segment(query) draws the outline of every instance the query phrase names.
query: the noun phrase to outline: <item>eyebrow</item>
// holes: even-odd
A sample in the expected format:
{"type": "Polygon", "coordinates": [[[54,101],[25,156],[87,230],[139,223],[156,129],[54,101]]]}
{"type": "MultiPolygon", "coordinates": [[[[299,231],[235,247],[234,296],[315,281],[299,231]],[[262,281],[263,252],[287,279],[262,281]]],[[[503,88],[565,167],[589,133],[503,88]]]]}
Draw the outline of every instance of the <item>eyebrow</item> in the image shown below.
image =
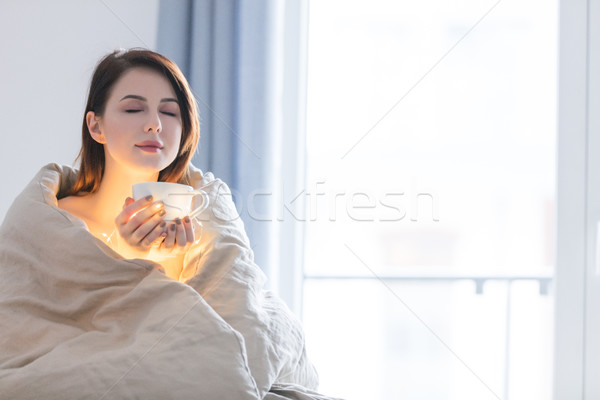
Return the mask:
{"type": "MultiPolygon", "coordinates": [[[[130,94],[123,97],[119,102],[129,98],[134,99],[135,99],[147,102],[147,100],[145,97],[137,95],[130,94]]],[[[160,100],[161,103],[166,102],[173,102],[178,103],[177,99],[173,98],[164,98],[160,100]]]]}

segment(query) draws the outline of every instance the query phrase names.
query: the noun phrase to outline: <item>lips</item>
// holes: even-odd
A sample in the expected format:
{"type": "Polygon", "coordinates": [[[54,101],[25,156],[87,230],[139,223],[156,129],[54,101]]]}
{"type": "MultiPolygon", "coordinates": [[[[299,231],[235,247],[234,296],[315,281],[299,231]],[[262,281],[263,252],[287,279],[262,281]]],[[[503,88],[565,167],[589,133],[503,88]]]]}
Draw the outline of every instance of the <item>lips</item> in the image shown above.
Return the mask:
{"type": "Polygon", "coordinates": [[[143,141],[145,142],[137,143],[135,146],[141,150],[146,152],[155,153],[162,149],[163,147],[162,143],[161,143],[157,141],[143,141]]]}

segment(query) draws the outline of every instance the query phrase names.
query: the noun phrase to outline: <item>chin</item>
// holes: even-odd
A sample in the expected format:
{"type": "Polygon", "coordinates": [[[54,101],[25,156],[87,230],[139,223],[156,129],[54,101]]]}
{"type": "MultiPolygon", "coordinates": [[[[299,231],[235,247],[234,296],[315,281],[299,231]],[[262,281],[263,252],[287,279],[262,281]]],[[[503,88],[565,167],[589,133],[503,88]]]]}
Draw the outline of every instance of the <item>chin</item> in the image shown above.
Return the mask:
{"type": "Polygon", "coordinates": [[[139,165],[133,166],[133,170],[134,168],[138,173],[146,175],[157,175],[163,170],[169,166],[171,164],[167,164],[163,165],[161,162],[161,164],[147,165],[139,165]]]}

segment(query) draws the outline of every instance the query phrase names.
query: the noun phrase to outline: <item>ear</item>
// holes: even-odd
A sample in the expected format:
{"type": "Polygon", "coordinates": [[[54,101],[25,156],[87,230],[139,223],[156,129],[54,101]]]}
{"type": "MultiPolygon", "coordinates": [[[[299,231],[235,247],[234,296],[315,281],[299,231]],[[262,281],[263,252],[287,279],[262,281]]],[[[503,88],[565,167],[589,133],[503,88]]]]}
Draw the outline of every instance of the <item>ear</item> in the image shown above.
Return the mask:
{"type": "Polygon", "coordinates": [[[86,121],[88,129],[92,138],[97,142],[101,144],[105,144],[106,140],[104,135],[101,129],[100,122],[100,117],[96,116],[95,112],[89,111],[86,115],[86,121]]]}

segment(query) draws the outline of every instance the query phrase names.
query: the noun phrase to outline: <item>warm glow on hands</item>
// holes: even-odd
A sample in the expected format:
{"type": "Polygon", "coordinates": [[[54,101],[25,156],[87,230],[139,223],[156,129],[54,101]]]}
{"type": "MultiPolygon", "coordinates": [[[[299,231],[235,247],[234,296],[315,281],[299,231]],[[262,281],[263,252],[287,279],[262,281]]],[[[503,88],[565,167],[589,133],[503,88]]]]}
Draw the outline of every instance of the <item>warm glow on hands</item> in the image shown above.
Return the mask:
{"type": "Polygon", "coordinates": [[[152,196],[135,200],[128,197],[121,212],[115,220],[118,232],[123,241],[137,253],[143,253],[145,259],[151,249],[153,254],[164,258],[186,253],[195,240],[195,231],[192,221],[189,217],[172,221],[165,221],[164,203],[160,202],[153,202],[152,196]]]}

